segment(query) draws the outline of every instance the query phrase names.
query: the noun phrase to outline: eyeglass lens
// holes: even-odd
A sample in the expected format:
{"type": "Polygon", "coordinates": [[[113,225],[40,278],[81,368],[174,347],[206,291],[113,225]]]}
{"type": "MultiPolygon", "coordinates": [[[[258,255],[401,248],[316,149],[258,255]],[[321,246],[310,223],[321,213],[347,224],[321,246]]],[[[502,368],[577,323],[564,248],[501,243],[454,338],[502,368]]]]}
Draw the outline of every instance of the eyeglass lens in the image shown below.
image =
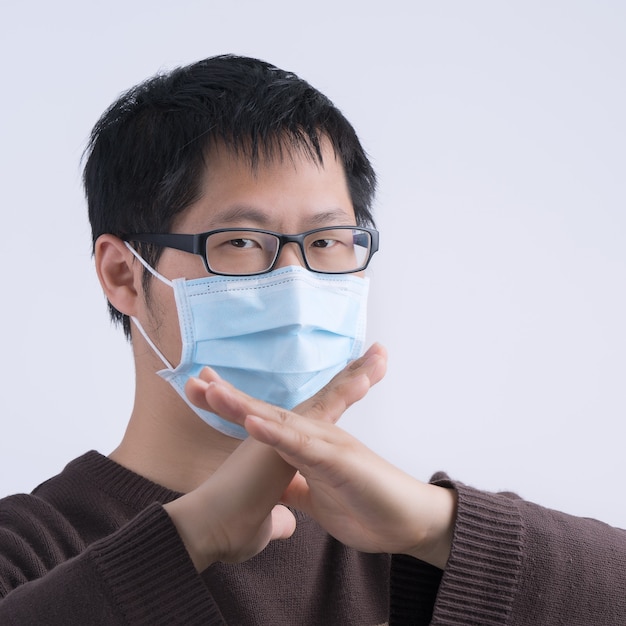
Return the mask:
{"type": "MultiPolygon", "coordinates": [[[[274,235],[252,231],[228,231],[213,233],[206,238],[206,255],[209,266],[213,271],[229,274],[253,274],[268,270],[273,264],[278,254],[280,239],[274,235]]],[[[351,272],[362,269],[368,258],[371,245],[371,236],[366,230],[356,229],[328,229],[311,233],[304,238],[301,248],[307,263],[312,270],[331,273],[351,272]]]]}

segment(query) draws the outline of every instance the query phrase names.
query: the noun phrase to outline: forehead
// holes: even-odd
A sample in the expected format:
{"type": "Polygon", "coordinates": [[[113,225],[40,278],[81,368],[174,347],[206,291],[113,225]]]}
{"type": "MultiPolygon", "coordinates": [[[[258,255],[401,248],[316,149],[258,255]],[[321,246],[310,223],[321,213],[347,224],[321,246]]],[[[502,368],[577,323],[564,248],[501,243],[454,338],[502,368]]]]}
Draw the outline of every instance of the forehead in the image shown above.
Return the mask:
{"type": "Polygon", "coordinates": [[[251,154],[232,150],[221,144],[212,145],[206,154],[201,197],[181,215],[175,226],[177,230],[198,232],[229,226],[253,226],[290,232],[327,225],[355,224],[355,215],[343,165],[337,156],[329,140],[322,139],[319,156],[307,146],[286,144],[280,149],[275,145],[271,151],[259,152],[255,159],[251,154]]]}

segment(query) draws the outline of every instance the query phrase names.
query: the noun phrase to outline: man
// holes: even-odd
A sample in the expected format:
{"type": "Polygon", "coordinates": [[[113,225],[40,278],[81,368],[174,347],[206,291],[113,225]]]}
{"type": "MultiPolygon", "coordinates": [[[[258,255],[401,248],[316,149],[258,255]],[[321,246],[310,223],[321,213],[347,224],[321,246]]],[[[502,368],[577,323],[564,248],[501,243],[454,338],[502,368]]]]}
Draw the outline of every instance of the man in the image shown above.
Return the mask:
{"type": "Polygon", "coordinates": [[[363,274],[378,245],[371,214],[375,175],[350,124],[325,97],[294,75],[253,59],[226,56],[209,59],[152,79],[124,94],[103,116],[93,131],[84,172],[93,233],[96,268],[112,314],[132,340],[136,371],[136,400],[123,441],[107,458],[92,451],[69,464],[62,474],[39,486],[31,496],[15,496],[2,502],[0,536],[1,623],[300,624],[466,623],[612,623],[624,614],[625,533],[588,520],[578,520],[502,495],[484,494],[439,476],[431,485],[420,482],[384,461],[334,424],[385,372],[386,354],[377,344],[362,355],[367,279],[363,274]],[[592,580],[594,593],[581,594],[573,587],[592,580]]]}

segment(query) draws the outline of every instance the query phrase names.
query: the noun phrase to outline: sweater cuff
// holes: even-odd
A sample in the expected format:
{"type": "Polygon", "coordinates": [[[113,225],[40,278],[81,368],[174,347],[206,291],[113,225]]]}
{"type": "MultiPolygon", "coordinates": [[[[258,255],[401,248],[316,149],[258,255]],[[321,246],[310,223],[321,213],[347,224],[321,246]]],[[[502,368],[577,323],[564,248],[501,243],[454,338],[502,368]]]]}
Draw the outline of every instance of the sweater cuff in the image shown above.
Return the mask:
{"type": "Polygon", "coordinates": [[[458,509],[451,553],[442,578],[434,609],[432,624],[480,624],[484,626],[507,624],[518,586],[522,561],[523,526],[516,501],[504,495],[481,492],[459,483],[454,483],[440,474],[433,477],[432,484],[457,490],[458,496],[458,509]]]}
{"type": "Polygon", "coordinates": [[[202,579],[198,574],[170,517],[160,504],[152,504],[127,524],[111,535],[93,544],[89,551],[104,582],[110,589],[114,602],[129,624],[163,624],[224,624],[221,614],[202,579]]]}

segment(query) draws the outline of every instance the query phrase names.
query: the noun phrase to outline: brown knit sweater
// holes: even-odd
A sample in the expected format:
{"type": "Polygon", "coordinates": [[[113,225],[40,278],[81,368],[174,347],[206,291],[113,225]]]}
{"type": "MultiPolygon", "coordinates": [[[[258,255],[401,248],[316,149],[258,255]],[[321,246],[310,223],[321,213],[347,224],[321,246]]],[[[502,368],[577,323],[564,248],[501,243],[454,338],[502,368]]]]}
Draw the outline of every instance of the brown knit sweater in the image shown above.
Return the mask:
{"type": "Polygon", "coordinates": [[[182,624],[369,626],[384,624],[509,624],[626,625],[626,533],[594,521],[570,517],[506,495],[486,494],[437,476],[439,484],[459,490],[459,514],[452,553],[445,573],[409,557],[361,554],[343,546],[323,532],[314,521],[298,513],[297,531],[290,540],[271,543],[260,555],[240,565],[215,564],[198,576],[169,518],[161,506],[179,495],[144,479],[93,451],[70,463],[61,474],[38,487],[31,495],[16,495],[0,502],[0,625],[182,624]]]}

